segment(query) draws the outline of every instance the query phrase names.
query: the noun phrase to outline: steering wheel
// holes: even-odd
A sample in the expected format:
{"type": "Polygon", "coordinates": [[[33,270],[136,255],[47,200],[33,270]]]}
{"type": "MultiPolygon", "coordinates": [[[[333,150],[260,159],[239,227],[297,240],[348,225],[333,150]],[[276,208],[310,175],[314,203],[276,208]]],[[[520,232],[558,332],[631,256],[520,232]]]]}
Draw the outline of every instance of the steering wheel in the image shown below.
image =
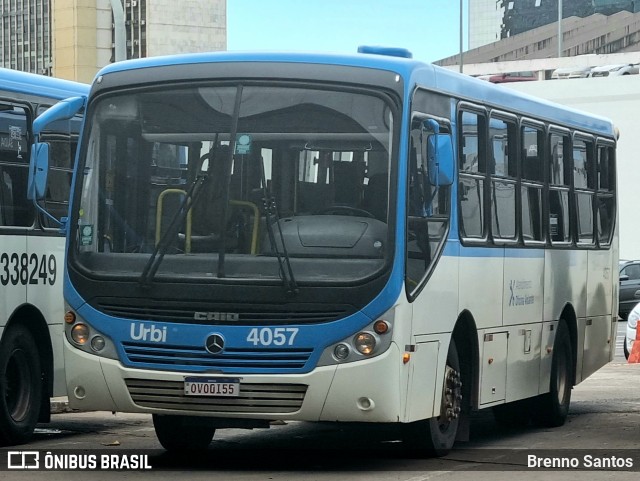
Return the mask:
{"type": "Polygon", "coordinates": [[[323,215],[336,215],[355,216],[360,217],[375,218],[375,216],[369,212],[363,209],[357,208],[347,205],[332,205],[321,210],[316,214],[323,215]]]}

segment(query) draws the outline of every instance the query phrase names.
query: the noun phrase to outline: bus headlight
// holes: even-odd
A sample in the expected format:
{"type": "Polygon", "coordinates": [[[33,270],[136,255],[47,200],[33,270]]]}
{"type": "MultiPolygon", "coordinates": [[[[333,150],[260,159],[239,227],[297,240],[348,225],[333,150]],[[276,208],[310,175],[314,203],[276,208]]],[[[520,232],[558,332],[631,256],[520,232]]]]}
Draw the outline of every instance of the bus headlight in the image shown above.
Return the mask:
{"type": "Polygon", "coordinates": [[[374,336],[370,333],[366,332],[361,332],[356,335],[354,339],[354,344],[356,348],[361,354],[366,355],[370,355],[374,352],[376,345],[376,340],[374,336]]]}
{"type": "Polygon", "coordinates": [[[77,323],[72,327],[71,332],[71,337],[74,342],[79,345],[85,345],[89,339],[89,327],[82,323],[77,323]]]}
{"type": "Polygon", "coordinates": [[[112,340],[106,335],[96,329],[75,312],[66,306],[68,309],[65,315],[65,336],[67,340],[73,347],[90,354],[115,360],[119,360],[116,348],[112,340]]]}
{"type": "Polygon", "coordinates": [[[102,351],[105,347],[106,343],[104,338],[102,336],[96,335],[98,336],[94,336],[91,340],[91,347],[94,351],[98,352],[102,351]]]}
{"type": "Polygon", "coordinates": [[[364,325],[358,326],[357,330],[354,329],[355,334],[351,334],[346,337],[337,340],[326,347],[322,353],[318,361],[317,366],[324,366],[349,363],[360,361],[373,358],[387,351],[393,342],[393,330],[395,315],[395,309],[392,309],[376,317],[374,321],[364,325]]]}
{"type": "Polygon", "coordinates": [[[342,361],[348,358],[350,351],[349,347],[347,344],[341,343],[337,345],[336,345],[334,349],[334,356],[337,360],[342,361]]]}

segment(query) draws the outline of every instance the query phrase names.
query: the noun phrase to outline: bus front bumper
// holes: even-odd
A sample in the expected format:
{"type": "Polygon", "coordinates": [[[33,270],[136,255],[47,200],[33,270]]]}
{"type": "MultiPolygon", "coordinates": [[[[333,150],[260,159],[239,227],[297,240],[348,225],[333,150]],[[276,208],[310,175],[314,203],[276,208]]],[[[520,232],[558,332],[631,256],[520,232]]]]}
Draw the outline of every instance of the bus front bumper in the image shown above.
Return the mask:
{"type": "Polygon", "coordinates": [[[397,422],[401,420],[403,409],[402,389],[403,367],[399,351],[394,343],[384,354],[367,360],[345,364],[319,367],[305,374],[269,375],[259,374],[225,375],[199,374],[127,368],[118,361],[89,354],[75,348],[65,339],[65,367],[70,408],[86,411],[105,411],[137,413],[150,413],[242,419],[362,422],[397,422]],[[240,378],[240,397],[194,397],[184,395],[184,379],[193,376],[240,378]],[[254,391],[249,396],[245,391],[254,391]]]}

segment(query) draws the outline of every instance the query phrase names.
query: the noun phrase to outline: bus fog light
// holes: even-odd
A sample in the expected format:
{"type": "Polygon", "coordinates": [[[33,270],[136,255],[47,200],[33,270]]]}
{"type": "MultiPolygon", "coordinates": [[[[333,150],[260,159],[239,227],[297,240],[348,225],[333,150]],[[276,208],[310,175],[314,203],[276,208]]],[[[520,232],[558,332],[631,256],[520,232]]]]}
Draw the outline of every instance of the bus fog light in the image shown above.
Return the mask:
{"type": "Polygon", "coordinates": [[[73,326],[71,330],[71,337],[74,342],[80,345],[85,345],[89,338],[89,329],[87,325],[80,323],[73,326]]]}
{"type": "Polygon", "coordinates": [[[345,360],[349,356],[350,350],[348,345],[342,343],[337,345],[334,349],[334,357],[338,360],[345,360]]]}
{"type": "Polygon", "coordinates": [[[103,350],[106,344],[105,339],[101,336],[96,336],[91,339],[91,347],[94,351],[98,352],[103,350]]]}
{"type": "Polygon", "coordinates": [[[356,348],[361,354],[368,355],[372,354],[375,348],[376,342],[375,338],[372,334],[365,332],[361,332],[355,336],[354,340],[354,344],[356,348]]]}

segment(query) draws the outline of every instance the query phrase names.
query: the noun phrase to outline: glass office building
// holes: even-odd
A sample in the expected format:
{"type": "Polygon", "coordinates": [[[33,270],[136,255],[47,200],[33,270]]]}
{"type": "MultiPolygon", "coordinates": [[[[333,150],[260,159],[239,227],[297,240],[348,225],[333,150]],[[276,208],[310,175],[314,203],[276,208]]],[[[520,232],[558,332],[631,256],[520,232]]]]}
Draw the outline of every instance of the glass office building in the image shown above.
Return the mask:
{"type": "MultiPolygon", "coordinates": [[[[469,0],[469,48],[472,49],[534,29],[558,21],[558,0],[469,0]]],[[[566,18],[574,16],[584,18],[594,14],[610,15],[623,11],[635,13],[640,11],[640,0],[564,0],[562,5],[563,9],[562,16],[566,18]]]]}

